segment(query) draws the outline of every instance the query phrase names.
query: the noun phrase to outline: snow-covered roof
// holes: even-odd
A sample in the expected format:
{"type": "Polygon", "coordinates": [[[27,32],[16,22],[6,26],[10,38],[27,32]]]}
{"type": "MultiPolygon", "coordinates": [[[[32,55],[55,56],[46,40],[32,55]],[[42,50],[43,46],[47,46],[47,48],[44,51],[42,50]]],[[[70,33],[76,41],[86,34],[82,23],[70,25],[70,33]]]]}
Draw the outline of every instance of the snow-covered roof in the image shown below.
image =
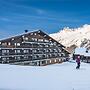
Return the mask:
{"type": "Polygon", "coordinates": [[[76,48],[75,50],[75,54],[78,54],[86,56],[90,56],[90,51],[89,49],[87,54],[86,50],[88,49],[84,48],[76,48]]]}

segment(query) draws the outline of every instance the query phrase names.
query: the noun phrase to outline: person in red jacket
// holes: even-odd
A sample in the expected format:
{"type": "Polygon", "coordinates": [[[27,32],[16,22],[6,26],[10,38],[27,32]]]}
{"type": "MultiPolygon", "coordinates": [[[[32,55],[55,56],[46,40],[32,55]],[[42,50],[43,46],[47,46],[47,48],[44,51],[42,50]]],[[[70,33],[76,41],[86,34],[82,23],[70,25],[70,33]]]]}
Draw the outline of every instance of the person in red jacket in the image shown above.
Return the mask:
{"type": "Polygon", "coordinates": [[[77,56],[76,63],[77,61],[77,65],[76,69],[79,69],[80,67],[80,56],[77,56]]]}

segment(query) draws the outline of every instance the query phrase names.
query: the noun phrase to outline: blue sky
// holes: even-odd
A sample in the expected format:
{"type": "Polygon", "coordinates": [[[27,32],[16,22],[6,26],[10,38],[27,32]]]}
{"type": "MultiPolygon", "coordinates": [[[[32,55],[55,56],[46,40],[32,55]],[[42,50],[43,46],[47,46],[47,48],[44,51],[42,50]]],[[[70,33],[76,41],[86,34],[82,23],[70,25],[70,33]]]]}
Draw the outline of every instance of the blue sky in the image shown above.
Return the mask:
{"type": "Polygon", "coordinates": [[[41,29],[50,34],[51,33],[57,32],[61,29],[65,27],[69,27],[74,28],[79,27],[85,24],[89,24],[90,22],[90,0],[0,0],[0,38],[6,37],[18,34],[23,33],[25,29],[28,29],[30,31],[38,29],[41,29]]]}

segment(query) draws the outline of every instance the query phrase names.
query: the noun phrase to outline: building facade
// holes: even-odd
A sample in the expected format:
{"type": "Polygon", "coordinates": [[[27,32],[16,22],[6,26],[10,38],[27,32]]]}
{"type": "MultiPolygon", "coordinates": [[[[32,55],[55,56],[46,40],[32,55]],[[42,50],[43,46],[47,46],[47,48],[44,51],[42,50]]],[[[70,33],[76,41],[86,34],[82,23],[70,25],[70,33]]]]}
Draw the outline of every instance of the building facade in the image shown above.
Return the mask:
{"type": "Polygon", "coordinates": [[[24,34],[13,37],[6,39],[0,41],[0,63],[18,64],[25,65],[38,65],[38,66],[42,65],[46,65],[54,63],[62,62],[63,61],[68,57],[69,53],[64,49],[65,47],[61,44],[59,43],[48,35],[42,31],[40,30],[36,30],[38,31],[29,32],[28,34],[28,32],[24,34]]]}

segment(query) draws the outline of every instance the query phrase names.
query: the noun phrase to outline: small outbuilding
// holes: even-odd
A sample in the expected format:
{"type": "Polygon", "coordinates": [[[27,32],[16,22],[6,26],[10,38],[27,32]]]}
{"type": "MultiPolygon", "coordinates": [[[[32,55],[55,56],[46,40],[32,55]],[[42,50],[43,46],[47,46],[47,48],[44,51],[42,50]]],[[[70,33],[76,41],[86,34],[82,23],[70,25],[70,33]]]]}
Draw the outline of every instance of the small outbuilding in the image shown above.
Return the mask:
{"type": "Polygon", "coordinates": [[[81,61],[89,63],[90,61],[90,50],[89,50],[86,48],[76,48],[73,55],[73,57],[74,61],[77,57],[78,56],[80,56],[81,60],[81,61]]]}

